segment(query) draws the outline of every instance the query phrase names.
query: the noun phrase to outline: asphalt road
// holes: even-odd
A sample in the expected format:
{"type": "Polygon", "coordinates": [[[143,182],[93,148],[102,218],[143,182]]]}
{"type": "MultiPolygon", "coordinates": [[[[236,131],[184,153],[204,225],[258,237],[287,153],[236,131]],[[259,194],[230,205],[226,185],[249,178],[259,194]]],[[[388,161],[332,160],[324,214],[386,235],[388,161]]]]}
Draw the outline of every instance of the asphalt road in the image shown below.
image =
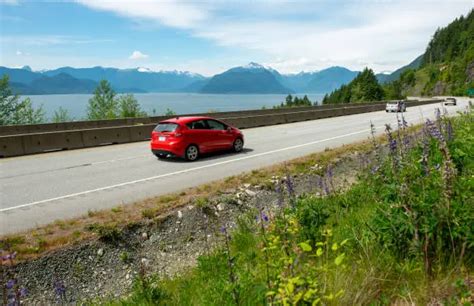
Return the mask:
{"type": "MultiPolygon", "coordinates": [[[[191,163],[179,160],[159,160],[149,151],[149,142],[143,142],[34,155],[4,159],[0,159],[0,235],[28,229],[57,220],[79,216],[91,210],[105,209],[155,196],[177,191],[237,174],[345,144],[365,139],[370,136],[370,121],[374,123],[378,134],[383,132],[385,123],[389,123],[396,128],[396,115],[382,111],[281,125],[256,128],[244,130],[246,140],[244,152],[237,154],[226,153],[206,157],[191,163]]],[[[434,118],[434,109],[441,106],[437,103],[408,109],[404,116],[410,124],[416,124],[427,118],[434,118]]],[[[446,107],[451,114],[466,108],[468,99],[459,99],[458,105],[446,107]]]]}

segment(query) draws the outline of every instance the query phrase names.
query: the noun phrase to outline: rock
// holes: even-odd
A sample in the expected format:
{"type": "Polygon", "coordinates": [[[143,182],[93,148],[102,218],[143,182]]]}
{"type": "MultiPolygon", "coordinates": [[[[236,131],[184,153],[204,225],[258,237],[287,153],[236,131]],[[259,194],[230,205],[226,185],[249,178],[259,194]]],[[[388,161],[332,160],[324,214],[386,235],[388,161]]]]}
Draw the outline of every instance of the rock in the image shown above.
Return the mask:
{"type": "Polygon", "coordinates": [[[180,220],[183,216],[183,215],[181,211],[179,211],[177,212],[177,216],[180,220]]]}
{"type": "Polygon", "coordinates": [[[237,204],[239,205],[243,205],[243,201],[239,199],[238,201],[237,199],[237,204]]]}
{"type": "Polygon", "coordinates": [[[245,189],[247,189],[252,185],[250,184],[246,183],[243,185],[245,189]]]}
{"type": "Polygon", "coordinates": [[[104,250],[101,248],[99,248],[97,252],[97,255],[101,257],[104,255],[104,250]]]}
{"type": "Polygon", "coordinates": [[[148,234],[145,232],[143,232],[141,236],[144,240],[147,240],[148,238],[148,234]]]}
{"type": "Polygon", "coordinates": [[[193,205],[189,205],[188,204],[187,209],[190,210],[194,209],[194,206],[193,205]]]}
{"type": "Polygon", "coordinates": [[[141,264],[146,267],[149,265],[149,260],[146,258],[142,258],[141,260],[141,264]]]}
{"type": "Polygon", "coordinates": [[[256,194],[257,193],[249,189],[246,189],[245,192],[248,196],[254,197],[256,194]]]}
{"type": "Polygon", "coordinates": [[[218,212],[219,211],[223,211],[224,209],[224,205],[221,203],[220,203],[216,206],[218,212]]]}

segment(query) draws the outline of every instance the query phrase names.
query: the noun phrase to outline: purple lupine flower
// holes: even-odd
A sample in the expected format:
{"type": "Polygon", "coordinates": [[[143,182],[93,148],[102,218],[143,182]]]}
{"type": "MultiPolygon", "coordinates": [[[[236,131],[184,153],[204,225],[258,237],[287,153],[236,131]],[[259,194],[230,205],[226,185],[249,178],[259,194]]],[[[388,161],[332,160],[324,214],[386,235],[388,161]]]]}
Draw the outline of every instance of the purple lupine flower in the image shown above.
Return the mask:
{"type": "Polygon", "coordinates": [[[221,226],[220,231],[222,233],[227,233],[226,227],[225,226],[221,226]]]}
{"type": "Polygon", "coordinates": [[[327,196],[328,195],[330,194],[330,190],[328,185],[325,181],[324,184],[324,190],[327,196]]]}
{"type": "Polygon", "coordinates": [[[286,184],[287,190],[290,196],[290,197],[294,197],[295,193],[293,181],[291,175],[288,173],[287,173],[285,182],[286,184]]]}
{"type": "Polygon", "coordinates": [[[384,125],[387,127],[385,129],[388,139],[390,151],[393,155],[396,153],[397,147],[397,142],[393,137],[391,130],[392,132],[392,130],[391,126],[388,124],[384,125]]]}
{"type": "Polygon", "coordinates": [[[422,141],[423,146],[422,157],[421,161],[423,172],[425,176],[429,174],[428,160],[430,147],[429,146],[428,132],[424,129],[425,130],[425,134],[422,141]]]}
{"type": "Polygon", "coordinates": [[[440,130],[433,122],[428,119],[426,121],[426,126],[428,131],[431,136],[432,137],[442,142],[444,142],[444,138],[440,130]]]}
{"type": "Polygon", "coordinates": [[[22,298],[27,296],[28,295],[28,291],[27,288],[23,287],[21,288],[20,288],[19,292],[19,296],[22,297],[22,298]]]}
{"type": "Polygon", "coordinates": [[[54,284],[54,288],[56,296],[58,300],[64,300],[66,297],[66,287],[62,281],[56,281],[54,284]]]}
{"type": "Polygon", "coordinates": [[[6,289],[12,289],[14,286],[16,282],[14,279],[10,279],[10,281],[9,279],[5,285],[6,289]]]}
{"type": "Polygon", "coordinates": [[[262,221],[267,222],[269,221],[269,219],[267,215],[266,216],[265,212],[261,211],[261,217],[262,221]]]}

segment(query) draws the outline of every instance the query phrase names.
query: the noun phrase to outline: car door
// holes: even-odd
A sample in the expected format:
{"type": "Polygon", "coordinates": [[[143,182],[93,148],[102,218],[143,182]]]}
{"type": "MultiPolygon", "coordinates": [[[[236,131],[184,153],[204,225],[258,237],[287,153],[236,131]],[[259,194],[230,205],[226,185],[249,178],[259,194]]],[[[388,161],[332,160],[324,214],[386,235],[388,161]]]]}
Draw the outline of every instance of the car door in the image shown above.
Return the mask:
{"type": "Polygon", "coordinates": [[[218,150],[227,149],[231,147],[233,142],[233,134],[228,131],[226,125],[218,120],[208,119],[206,123],[208,127],[212,134],[213,140],[213,149],[218,150]]]}
{"type": "Polygon", "coordinates": [[[188,132],[189,138],[189,142],[192,143],[197,144],[201,153],[209,152],[213,150],[212,138],[213,138],[208,128],[206,121],[201,119],[202,120],[197,120],[190,122],[186,124],[189,130],[188,132]]]}

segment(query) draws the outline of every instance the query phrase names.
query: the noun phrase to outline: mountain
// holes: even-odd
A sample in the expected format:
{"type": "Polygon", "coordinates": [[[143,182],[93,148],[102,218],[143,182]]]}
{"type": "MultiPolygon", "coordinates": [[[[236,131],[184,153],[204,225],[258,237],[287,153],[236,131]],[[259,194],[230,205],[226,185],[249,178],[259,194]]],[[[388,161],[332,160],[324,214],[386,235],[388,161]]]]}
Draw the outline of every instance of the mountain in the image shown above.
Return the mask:
{"type": "Polygon", "coordinates": [[[279,93],[283,94],[292,93],[295,91],[285,87],[278,81],[274,71],[256,63],[250,62],[249,65],[232,68],[220,74],[213,76],[202,88],[200,92],[205,93],[216,93],[225,94],[229,93],[238,94],[262,94],[279,93]]]}
{"type": "Polygon", "coordinates": [[[0,76],[7,75],[9,76],[9,81],[19,83],[28,84],[42,76],[40,73],[33,72],[29,69],[18,68],[14,68],[0,67],[0,76]]]}
{"type": "Polygon", "coordinates": [[[145,68],[128,69],[106,68],[101,67],[83,68],[62,67],[57,69],[44,72],[45,75],[52,76],[62,73],[66,73],[76,78],[92,80],[98,82],[103,79],[109,80],[115,90],[120,91],[127,88],[133,88],[148,92],[180,92],[184,88],[197,81],[207,79],[199,74],[194,74],[189,72],[171,71],[163,71],[155,72],[145,68]]]}
{"type": "Polygon", "coordinates": [[[44,76],[40,78],[35,80],[29,84],[29,87],[33,89],[36,93],[46,92],[50,94],[68,94],[73,93],[77,94],[86,93],[92,93],[96,87],[97,87],[98,83],[90,80],[82,79],[78,79],[71,76],[65,73],[61,73],[51,77],[44,76]]]}
{"type": "Polygon", "coordinates": [[[335,66],[322,70],[318,72],[313,75],[310,82],[308,83],[304,92],[323,93],[331,92],[341,86],[350,82],[357,76],[359,72],[350,70],[346,68],[342,67],[335,66]]]}
{"type": "Polygon", "coordinates": [[[79,94],[92,93],[97,86],[97,83],[91,80],[77,79],[64,73],[52,77],[44,76],[40,76],[28,84],[14,81],[10,83],[14,93],[29,95],[40,94],[79,94]]]}
{"type": "Polygon", "coordinates": [[[380,83],[384,83],[391,82],[398,79],[402,73],[410,69],[418,69],[420,66],[423,58],[423,54],[417,57],[417,58],[407,65],[400,68],[389,74],[377,74],[376,76],[378,80],[380,83]]]}
{"type": "Polygon", "coordinates": [[[278,75],[280,76],[279,80],[284,86],[292,89],[296,92],[299,93],[306,92],[309,82],[320,72],[299,72],[301,73],[294,74],[278,75]]]}

